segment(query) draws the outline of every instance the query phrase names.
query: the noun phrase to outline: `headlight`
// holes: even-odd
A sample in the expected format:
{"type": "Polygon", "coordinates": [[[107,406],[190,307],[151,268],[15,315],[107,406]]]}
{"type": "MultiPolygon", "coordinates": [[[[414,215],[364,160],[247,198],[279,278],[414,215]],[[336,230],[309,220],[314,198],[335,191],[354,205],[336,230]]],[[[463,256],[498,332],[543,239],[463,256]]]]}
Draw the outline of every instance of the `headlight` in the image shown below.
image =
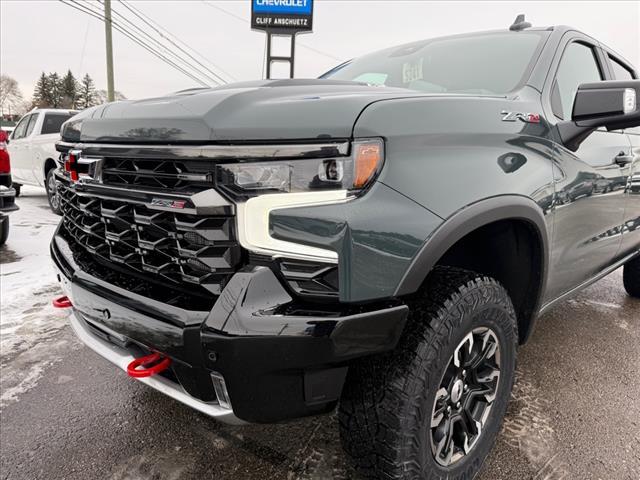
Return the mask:
{"type": "Polygon", "coordinates": [[[345,190],[355,193],[369,186],[381,169],[384,158],[384,146],[381,139],[367,139],[353,142],[351,155],[347,157],[321,158],[315,159],[266,161],[223,164],[217,166],[216,181],[219,186],[235,197],[246,198],[269,193],[287,193],[326,190],[345,190]]]}

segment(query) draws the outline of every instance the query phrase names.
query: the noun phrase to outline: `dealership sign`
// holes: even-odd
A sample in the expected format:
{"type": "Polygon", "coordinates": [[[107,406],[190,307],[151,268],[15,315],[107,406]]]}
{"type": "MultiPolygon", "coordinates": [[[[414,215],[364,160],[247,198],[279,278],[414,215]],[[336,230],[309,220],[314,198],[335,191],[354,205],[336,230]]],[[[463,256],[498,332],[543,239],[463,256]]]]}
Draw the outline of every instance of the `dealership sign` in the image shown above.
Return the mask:
{"type": "Polygon", "coordinates": [[[293,32],[312,31],[313,7],[313,0],[252,0],[252,4],[251,25],[252,29],[263,30],[275,32],[293,32]]]}

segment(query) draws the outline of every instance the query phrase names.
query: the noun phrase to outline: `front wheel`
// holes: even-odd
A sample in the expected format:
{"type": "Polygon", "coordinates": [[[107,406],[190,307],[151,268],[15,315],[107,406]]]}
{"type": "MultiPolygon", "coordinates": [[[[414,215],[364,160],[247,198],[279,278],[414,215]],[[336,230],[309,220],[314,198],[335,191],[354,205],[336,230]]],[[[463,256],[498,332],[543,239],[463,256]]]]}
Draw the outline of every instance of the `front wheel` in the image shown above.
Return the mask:
{"type": "Polygon", "coordinates": [[[0,216],[0,246],[2,246],[6,243],[9,233],[9,217],[7,216],[0,216]]]}
{"type": "Polygon", "coordinates": [[[505,413],[514,378],[517,343],[517,321],[511,301],[505,289],[496,280],[465,270],[447,267],[437,267],[428,278],[424,298],[415,302],[399,345],[393,353],[361,360],[350,368],[339,409],[340,430],[343,447],[364,478],[407,479],[471,479],[478,471],[494,443],[505,413]]]}
{"type": "Polygon", "coordinates": [[[54,213],[58,215],[62,215],[60,203],[60,198],[57,190],[55,177],[54,173],[56,169],[52,168],[47,172],[46,177],[45,185],[48,201],[51,209],[54,213]]]}
{"type": "Polygon", "coordinates": [[[640,298],[640,256],[636,256],[636,257],[624,265],[623,274],[623,281],[625,289],[629,295],[636,298],[640,298]]]}

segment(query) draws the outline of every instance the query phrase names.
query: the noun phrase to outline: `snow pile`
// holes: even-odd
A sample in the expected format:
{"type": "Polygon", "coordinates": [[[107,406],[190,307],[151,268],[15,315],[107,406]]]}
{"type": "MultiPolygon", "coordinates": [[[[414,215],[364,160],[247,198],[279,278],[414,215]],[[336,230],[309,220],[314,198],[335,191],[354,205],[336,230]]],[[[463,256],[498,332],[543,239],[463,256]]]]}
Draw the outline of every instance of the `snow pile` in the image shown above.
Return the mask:
{"type": "Polygon", "coordinates": [[[23,187],[23,195],[17,200],[20,210],[12,214],[10,219],[11,225],[8,241],[0,251],[0,407],[18,399],[19,394],[35,386],[47,366],[56,361],[69,346],[69,341],[54,338],[67,323],[68,312],[54,309],[51,304],[52,298],[61,294],[49,254],[49,244],[60,218],[50,211],[46,197],[40,189],[23,187]]]}

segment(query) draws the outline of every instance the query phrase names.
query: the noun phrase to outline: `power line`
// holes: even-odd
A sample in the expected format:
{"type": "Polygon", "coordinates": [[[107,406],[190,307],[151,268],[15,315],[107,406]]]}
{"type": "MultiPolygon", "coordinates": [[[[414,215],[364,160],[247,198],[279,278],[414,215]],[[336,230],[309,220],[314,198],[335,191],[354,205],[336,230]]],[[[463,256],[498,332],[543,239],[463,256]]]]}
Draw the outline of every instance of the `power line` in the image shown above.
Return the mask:
{"type": "MultiPolygon", "coordinates": [[[[141,33],[145,42],[151,42],[152,48],[157,49],[159,48],[162,54],[169,57],[174,62],[186,69],[190,69],[207,82],[212,82],[215,84],[222,84],[227,82],[213,72],[215,76],[210,75],[195,66],[191,64],[160,41],[155,38],[146,31],[123,15],[118,11],[112,8],[112,12],[125,22],[130,26],[119,24],[119,27],[129,29],[132,27],[140,33],[137,33],[129,30],[129,32],[141,40],[140,36],[141,33]]],[[[89,8],[89,1],[84,4],[85,8],[89,8]]],[[[112,19],[112,22],[118,23],[117,21],[112,19]]]]}
{"type": "Polygon", "coordinates": [[[232,80],[236,80],[236,78],[219,66],[212,62],[200,53],[163,27],[148,16],[124,0],[120,0],[120,3],[132,13],[159,34],[162,38],[166,40],[185,54],[203,68],[220,79],[221,83],[227,83],[226,79],[203,64],[187,51],[179,45],[176,42],[178,42],[224,74],[232,80]],[[172,37],[177,41],[175,42],[169,37],[172,37]]]}
{"type": "MultiPolygon", "coordinates": [[[[236,14],[221,7],[210,2],[205,0],[201,0],[201,2],[210,7],[218,10],[236,19],[245,23],[250,23],[248,20],[236,14]]],[[[343,59],[300,42],[297,43],[302,47],[321,55],[325,56],[334,60],[342,62],[343,59]]]]}
{"type": "MultiPolygon", "coordinates": [[[[198,83],[203,86],[209,86],[209,85],[174,63],[155,50],[143,41],[123,30],[119,25],[112,21],[113,26],[125,36],[139,45],[164,62],[168,64],[198,83]]],[[[101,13],[82,5],[78,4],[75,0],[58,0],[62,3],[84,13],[94,17],[103,22],[106,20],[101,13]]]]}
{"type": "Polygon", "coordinates": [[[91,20],[87,19],[87,26],[85,32],[82,50],[81,53],[79,66],[78,70],[78,74],[81,75],[85,52],[88,35],[89,31],[90,21],[91,20]]]}
{"type": "MultiPolygon", "coordinates": [[[[159,53],[143,41],[130,34],[114,22],[112,22],[114,28],[131,40],[145,49],[162,61],[173,67],[199,84],[204,87],[209,87],[209,85],[189,72],[180,67],[160,53],[159,53]]],[[[79,11],[87,14],[104,22],[104,16],[93,10],[82,5],[77,4],[74,0],[58,0],[62,3],[79,11]]]]}
{"type": "Polygon", "coordinates": [[[122,15],[113,8],[112,13],[116,15],[120,20],[111,19],[122,28],[127,29],[129,33],[135,36],[139,39],[149,43],[152,48],[183,68],[190,71],[208,84],[211,82],[217,85],[221,83],[221,81],[194,66],[172,51],[168,47],[122,15]],[[117,23],[122,20],[128,24],[117,23]]]}

